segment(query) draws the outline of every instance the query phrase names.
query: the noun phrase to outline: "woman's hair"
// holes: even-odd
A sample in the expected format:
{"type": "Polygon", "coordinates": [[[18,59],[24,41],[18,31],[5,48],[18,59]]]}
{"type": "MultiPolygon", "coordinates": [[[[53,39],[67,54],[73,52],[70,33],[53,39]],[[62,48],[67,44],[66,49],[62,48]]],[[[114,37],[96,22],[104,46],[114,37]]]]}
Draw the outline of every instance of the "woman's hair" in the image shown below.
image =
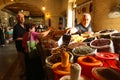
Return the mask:
{"type": "Polygon", "coordinates": [[[28,33],[30,28],[31,29],[35,27],[36,25],[32,23],[27,23],[26,26],[26,30],[28,33]]]}

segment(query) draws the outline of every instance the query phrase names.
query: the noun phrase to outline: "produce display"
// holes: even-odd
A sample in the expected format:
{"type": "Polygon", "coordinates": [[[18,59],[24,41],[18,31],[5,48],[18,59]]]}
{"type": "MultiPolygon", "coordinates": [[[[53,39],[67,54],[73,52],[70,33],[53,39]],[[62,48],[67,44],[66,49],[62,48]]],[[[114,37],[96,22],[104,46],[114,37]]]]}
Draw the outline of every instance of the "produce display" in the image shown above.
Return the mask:
{"type": "Polygon", "coordinates": [[[86,38],[86,39],[82,41],[84,42],[90,42],[95,39],[95,37],[89,37],[91,38],[86,38]]]}
{"type": "MultiPolygon", "coordinates": [[[[97,34],[92,36],[91,37],[83,34],[81,36],[79,35],[66,35],[63,34],[59,36],[59,37],[64,35],[63,41],[68,44],[66,46],[62,45],[60,47],[58,43],[59,39],[57,41],[50,39],[48,39],[42,40],[42,47],[45,48],[50,49],[51,56],[47,56],[45,62],[46,60],[46,64],[50,66],[48,67],[53,71],[54,75],[54,80],[85,80],[82,78],[83,77],[93,79],[93,75],[96,79],[96,76],[99,77],[103,77],[99,79],[97,78],[97,80],[112,80],[111,78],[113,77],[113,80],[120,80],[119,79],[118,72],[116,75],[116,72],[110,69],[109,66],[113,68],[113,66],[114,64],[115,66],[114,68],[119,69],[120,69],[119,65],[117,63],[117,67],[115,63],[110,64],[112,65],[105,66],[103,60],[114,59],[114,60],[118,59],[118,55],[111,54],[109,53],[111,48],[111,43],[112,43],[111,39],[109,39],[97,37],[97,34]],[[96,67],[100,67],[102,68],[103,66],[107,68],[101,69],[94,69],[94,70],[92,69],[96,67]],[[109,77],[107,74],[112,75],[114,75],[116,78],[112,76],[109,77]],[[93,74],[97,74],[98,75],[95,75],[93,74]],[[70,39],[70,43],[69,41],[70,39]],[[82,75],[82,77],[80,76],[82,75]]],[[[106,34],[110,36],[109,33],[111,33],[115,31],[113,30],[104,30],[99,32],[100,33],[99,36],[102,34],[106,36],[106,34]]],[[[114,35],[119,37],[120,35],[120,34],[115,34],[111,36],[115,37],[114,36],[114,35]]],[[[55,33],[54,36],[55,38],[55,33]]]]}
{"type": "Polygon", "coordinates": [[[117,67],[120,68],[120,61],[117,61],[116,64],[117,67]]]}
{"type": "Polygon", "coordinates": [[[41,44],[42,42],[42,47],[48,49],[54,48],[58,47],[58,43],[55,41],[51,39],[44,39],[46,40],[42,40],[41,44]]]}
{"type": "MultiPolygon", "coordinates": [[[[57,63],[52,66],[53,71],[57,76],[57,74],[60,75],[64,76],[65,75],[69,75],[70,73],[70,68],[71,64],[69,63],[67,67],[63,67],[61,66],[62,64],[63,63],[59,62],[57,63]]],[[[58,78],[57,80],[59,80],[58,78]]]]}
{"type": "Polygon", "coordinates": [[[90,46],[93,48],[97,49],[97,52],[113,52],[111,41],[110,39],[100,38],[101,39],[93,40],[90,44],[90,46]]]}
{"type": "Polygon", "coordinates": [[[120,33],[115,33],[111,35],[114,37],[119,37],[120,35],[120,33]]]}
{"type": "Polygon", "coordinates": [[[71,42],[81,42],[87,38],[85,38],[81,37],[83,36],[76,35],[72,35],[71,38],[71,42]]]}
{"type": "Polygon", "coordinates": [[[51,54],[57,54],[61,53],[61,51],[60,47],[55,47],[57,48],[52,48],[51,50],[51,54]]]}
{"type": "Polygon", "coordinates": [[[102,39],[98,39],[91,42],[91,46],[101,46],[110,45],[110,40],[109,39],[105,39],[101,38],[102,39]]]}
{"type": "Polygon", "coordinates": [[[107,30],[103,30],[98,33],[107,33],[115,31],[116,30],[111,30],[105,29],[107,30]]]}
{"type": "Polygon", "coordinates": [[[73,43],[70,43],[67,48],[70,49],[72,49],[76,47],[83,46],[87,46],[87,44],[83,42],[77,42],[73,43]]]}
{"type": "Polygon", "coordinates": [[[59,62],[61,62],[61,54],[59,53],[60,54],[56,54],[49,56],[52,58],[49,58],[49,62],[52,64],[59,62]]]}
{"type": "Polygon", "coordinates": [[[73,54],[79,56],[86,55],[91,53],[96,49],[94,49],[89,46],[81,46],[77,47],[72,50],[73,54]]]}
{"type": "Polygon", "coordinates": [[[78,58],[78,63],[82,64],[83,65],[90,66],[88,67],[93,66],[102,66],[102,62],[99,60],[98,60],[92,56],[82,56],[78,58]]]}
{"type": "MultiPolygon", "coordinates": [[[[46,63],[50,66],[51,66],[56,63],[58,62],[62,62],[61,61],[62,54],[60,53],[56,54],[52,54],[52,55],[47,57],[46,59],[46,63]]],[[[73,62],[73,57],[72,53],[68,52],[69,54],[69,61],[72,62],[73,62]]],[[[58,50],[58,52],[59,52],[59,51],[58,50]]]]}
{"type": "Polygon", "coordinates": [[[96,56],[102,59],[116,59],[120,56],[118,54],[107,52],[100,52],[96,54],[96,56]]]}
{"type": "Polygon", "coordinates": [[[62,62],[61,66],[63,67],[67,67],[69,64],[69,53],[65,51],[62,53],[61,64],[62,62]]]}
{"type": "Polygon", "coordinates": [[[120,80],[120,72],[111,68],[103,67],[96,67],[94,68],[93,68],[92,72],[95,78],[99,80],[120,80]]]}
{"type": "Polygon", "coordinates": [[[93,67],[102,66],[103,64],[101,61],[96,59],[95,57],[91,56],[80,56],[77,61],[81,66],[82,68],[82,74],[87,76],[88,77],[92,78],[92,73],[91,72],[93,67]]]}
{"type": "Polygon", "coordinates": [[[113,42],[115,53],[116,53],[120,54],[120,31],[119,33],[115,33],[111,34],[111,38],[113,42]]]}
{"type": "Polygon", "coordinates": [[[103,30],[98,32],[99,36],[99,38],[105,38],[110,39],[110,35],[113,33],[119,32],[117,30],[105,29],[107,30],[103,30]]]}
{"type": "Polygon", "coordinates": [[[94,38],[96,37],[88,37],[90,38],[86,38],[86,39],[82,41],[86,43],[87,43],[88,46],[90,46],[90,42],[96,39],[94,38]]]}
{"type": "Polygon", "coordinates": [[[53,64],[52,69],[54,73],[55,75],[56,73],[54,80],[58,80],[63,76],[65,75],[69,75],[70,73],[70,69],[71,63],[69,61],[69,53],[68,52],[63,49],[65,48],[61,49],[63,50],[61,54],[62,55],[61,60],[61,62],[56,62],[58,63],[53,64]],[[60,77],[60,75],[61,75],[61,76],[60,77]],[[59,77],[58,78],[58,76],[59,76],[59,77]],[[58,79],[56,79],[56,78],[57,78],[58,79]]]}

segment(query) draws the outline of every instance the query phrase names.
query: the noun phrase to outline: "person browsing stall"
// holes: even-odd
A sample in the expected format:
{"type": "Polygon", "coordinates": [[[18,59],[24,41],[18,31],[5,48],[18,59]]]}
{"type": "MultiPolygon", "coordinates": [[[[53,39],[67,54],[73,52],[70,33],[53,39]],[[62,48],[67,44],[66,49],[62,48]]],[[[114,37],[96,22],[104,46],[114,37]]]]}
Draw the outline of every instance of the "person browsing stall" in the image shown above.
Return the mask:
{"type": "Polygon", "coordinates": [[[28,53],[27,43],[28,39],[28,36],[30,36],[31,41],[34,41],[35,40],[38,44],[41,37],[42,38],[48,35],[48,34],[51,30],[50,27],[47,31],[41,32],[35,32],[35,27],[36,25],[32,23],[28,23],[26,27],[26,31],[28,31],[24,34],[23,38],[22,45],[24,48],[26,53],[28,53]]]}
{"type": "MultiPolygon", "coordinates": [[[[28,46],[29,48],[28,44],[28,41],[32,40],[30,41],[36,41],[36,44],[37,42],[36,47],[37,45],[38,44],[39,45],[42,45],[40,44],[39,44],[41,39],[42,38],[43,38],[48,35],[51,30],[50,27],[47,31],[41,32],[35,32],[35,27],[36,25],[32,23],[28,23],[26,26],[26,31],[27,31],[23,36],[22,46],[24,47],[24,53],[26,56],[26,62],[27,76],[28,80],[44,80],[44,73],[42,63],[42,59],[40,58],[44,56],[35,56],[32,58],[31,59],[30,54],[33,54],[31,53],[30,52],[28,46]]],[[[37,48],[35,49],[37,50],[33,53],[35,54],[42,54],[42,52],[40,53],[38,53],[37,48]]]]}
{"type": "Polygon", "coordinates": [[[17,18],[18,23],[14,26],[13,31],[13,40],[15,41],[15,45],[18,53],[19,51],[20,53],[23,52],[24,48],[23,50],[22,43],[22,39],[24,38],[22,38],[26,31],[25,25],[24,22],[25,22],[24,15],[22,13],[18,13],[17,18]]]}
{"type": "Polygon", "coordinates": [[[13,28],[13,40],[15,41],[15,45],[18,55],[19,60],[18,58],[19,62],[19,65],[21,69],[20,77],[21,75],[21,77],[25,76],[25,65],[24,61],[25,63],[24,58],[24,53],[23,55],[24,48],[22,46],[22,42],[23,38],[22,38],[26,31],[25,25],[24,22],[25,22],[24,15],[22,13],[18,13],[16,19],[17,17],[17,23],[13,28]]]}

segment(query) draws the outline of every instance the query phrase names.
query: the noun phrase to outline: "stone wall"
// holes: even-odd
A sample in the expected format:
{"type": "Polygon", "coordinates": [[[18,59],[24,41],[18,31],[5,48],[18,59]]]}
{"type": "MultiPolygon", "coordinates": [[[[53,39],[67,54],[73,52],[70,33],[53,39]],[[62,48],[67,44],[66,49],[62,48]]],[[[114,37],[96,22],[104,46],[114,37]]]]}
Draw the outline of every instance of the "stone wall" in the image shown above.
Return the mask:
{"type": "Polygon", "coordinates": [[[114,29],[120,31],[120,17],[116,18],[109,18],[108,15],[112,7],[116,5],[118,3],[120,3],[120,0],[93,0],[93,11],[94,9],[93,16],[95,16],[91,19],[93,19],[93,23],[94,31],[97,31],[107,29],[114,29]]]}
{"type": "MultiPolygon", "coordinates": [[[[90,13],[92,17],[92,21],[91,21],[93,28],[94,31],[98,31],[108,29],[114,29],[120,31],[120,24],[119,20],[120,22],[120,17],[114,18],[110,18],[108,15],[110,11],[115,5],[120,4],[120,0],[92,0],[92,12],[90,12],[90,13]]],[[[77,4],[80,4],[86,2],[84,1],[89,1],[87,0],[77,0],[77,4]]],[[[77,12],[76,16],[78,23],[80,22],[80,18],[81,12],[79,15],[77,12]]],[[[86,12],[89,12],[87,9],[86,12]]],[[[87,8],[87,5],[86,6],[87,8]]]]}
{"type": "MultiPolygon", "coordinates": [[[[10,25],[9,21],[10,17],[15,17],[6,12],[0,10],[0,16],[1,14],[0,19],[0,25],[1,23],[3,27],[5,27],[10,26],[10,25]]],[[[12,27],[12,26],[11,25],[11,27],[12,27]]]]}

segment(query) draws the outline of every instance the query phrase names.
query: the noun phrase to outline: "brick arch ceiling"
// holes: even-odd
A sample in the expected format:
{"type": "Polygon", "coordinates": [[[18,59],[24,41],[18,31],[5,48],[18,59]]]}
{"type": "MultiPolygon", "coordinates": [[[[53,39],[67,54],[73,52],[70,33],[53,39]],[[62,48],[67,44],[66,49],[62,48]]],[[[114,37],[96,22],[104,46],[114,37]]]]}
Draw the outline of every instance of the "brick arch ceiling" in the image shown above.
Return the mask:
{"type": "Polygon", "coordinates": [[[30,15],[28,16],[35,17],[40,17],[44,16],[44,13],[36,6],[31,4],[25,3],[15,3],[7,5],[2,9],[6,9],[16,14],[20,11],[22,10],[25,11],[29,11],[30,15]]]}

